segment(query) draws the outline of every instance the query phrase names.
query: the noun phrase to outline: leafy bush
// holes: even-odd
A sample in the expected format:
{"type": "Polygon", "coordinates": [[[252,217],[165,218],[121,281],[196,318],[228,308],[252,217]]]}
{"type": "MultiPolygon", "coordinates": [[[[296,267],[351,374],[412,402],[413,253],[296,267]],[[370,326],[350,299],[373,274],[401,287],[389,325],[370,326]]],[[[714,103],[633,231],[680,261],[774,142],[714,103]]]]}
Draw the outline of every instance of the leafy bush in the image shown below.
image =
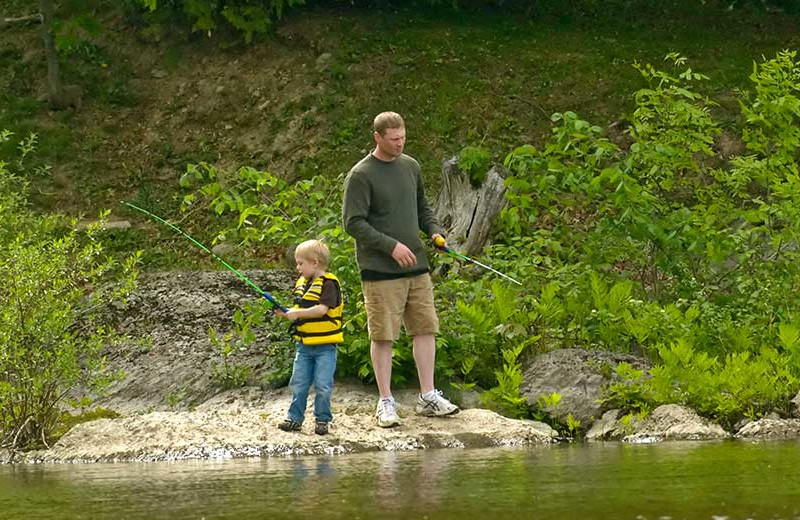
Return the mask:
{"type": "Polygon", "coordinates": [[[527,417],[531,414],[526,398],[519,393],[523,377],[521,365],[518,358],[524,348],[523,344],[512,348],[506,349],[502,352],[504,361],[502,369],[495,371],[498,385],[484,393],[482,397],[484,404],[508,416],[518,418],[527,417]]]}
{"type": "Polygon", "coordinates": [[[616,370],[620,380],[608,386],[603,404],[633,412],[646,412],[660,405],[673,403],[686,405],[728,427],[733,427],[736,422],[743,417],[755,420],[775,410],[788,411],[789,398],[800,385],[800,381],[790,368],[787,358],[769,347],[757,354],[746,352],[732,353],[721,359],[699,352],[685,339],[669,346],[659,348],[661,363],[650,370],[649,377],[644,377],[642,370],[633,369],[625,363],[620,363],[616,370]]]}
{"type": "MultiPolygon", "coordinates": [[[[38,215],[29,208],[27,201],[27,184],[23,177],[26,157],[33,152],[33,138],[19,144],[20,156],[7,162],[0,161],[0,217],[4,222],[0,235],[0,447],[16,450],[46,445],[58,424],[63,403],[69,391],[78,385],[99,389],[115,375],[102,373],[104,364],[103,347],[114,336],[102,313],[110,302],[124,297],[133,288],[137,255],[119,263],[112,259],[103,257],[98,224],[84,231],[77,230],[75,224],[58,215],[38,215]]],[[[0,141],[10,141],[11,133],[1,132],[0,141]]]]}
{"type": "MultiPolygon", "coordinates": [[[[540,337],[541,347],[578,346],[645,353],[657,363],[649,375],[630,370],[618,374],[623,380],[610,386],[608,403],[641,413],[667,402],[684,403],[725,424],[784,408],[787,398],[797,391],[800,368],[797,363],[799,304],[793,295],[800,278],[797,253],[798,233],[798,97],[800,78],[795,53],[782,51],[776,58],[754,66],[755,94],[743,95],[742,108],[745,118],[742,136],[748,154],[722,162],[715,156],[714,141],[720,130],[712,115],[713,103],[696,89],[709,79],[690,69],[682,56],[668,55],[672,73],[636,63],[648,86],[635,94],[636,105],[626,131],[630,143],[623,148],[603,136],[603,130],[569,112],[554,115],[553,136],[541,151],[527,144],[508,154],[507,206],[499,217],[498,244],[491,248],[491,261],[529,283],[519,298],[520,315],[528,315],[532,333],[540,337]],[[745,385],[748,378],[765,384],[745,385]]],[[[474,330],[490,329],[500,323],[491,320],[474,330]]]]}

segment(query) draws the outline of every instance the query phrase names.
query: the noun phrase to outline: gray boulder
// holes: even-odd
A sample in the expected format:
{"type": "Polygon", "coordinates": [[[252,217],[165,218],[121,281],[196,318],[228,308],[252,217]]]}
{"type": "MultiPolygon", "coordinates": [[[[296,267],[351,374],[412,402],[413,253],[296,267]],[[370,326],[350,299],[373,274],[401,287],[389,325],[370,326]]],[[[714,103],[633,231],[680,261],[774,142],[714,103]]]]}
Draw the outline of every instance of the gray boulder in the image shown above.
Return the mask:
{"type": "Polygon", "coordinates": [[[734,435],[739,439],[781,439],[800,438],[800,419],[783,419],[765,418],[760,420],[747,423],[734,435]]]}
{"type": "MultiPolygon", "coordinates": [[[[213,271],[149,273],[141,277],[138,287],[125,305],[119,305],[108,311],[115,314],[119,331],[127,336],[126,340],[108,346],[106,351],[107,367],[111,372],[123,371],[124,377],[111,385],[106,394],[96,401],[100,405],[125,413],[191,407],[203,402],[220,391],[211,378],[212,364],[219,361],[219,356],[210,340],[209,330],[212,326],[220,338],[232,329],[234,313],[246,303],[260,301],[259,295],[231,272],[213,271]]],[[[275,340],[291,352],[291,343],[285,322],[274,321],[254,331],[257,339],[250,349],[232,353],[229,363],[251,367],[251,385],[273,369],[265,361],[265,349],[275,340]]],[[[290,271],[246,271],[245,275],[265,290],[274,291],[290,288],[294,282],[290,271]]]]}
{"type": "Polygon", "coordinates": [[[569,414],[581,422],[581,427],[589,427],[601,414],[602,408],[599,402],[602,396],[602,388],[617,378],[614,370],[618,363],[625,362],[638,369],[646,369],[649,365],[645,359],[626,354],[578,349],[560,349],[523,361],[523,382],[520,389],[530,405],[535,407],[540,397],[556,392],[562,396],[560,405],[547,411],[554,419],[564,422],[569,414]]]}
{"type": "Polygon", "coordinates": [[[700,416],[696,412],[685,406],[670,404],[658,407],[640,423],[634,426],[635,432],[622,438],[626,442],[651,442],[665,440],[699,440],[722,439],[731,436],[722,427],[700,416]]]}

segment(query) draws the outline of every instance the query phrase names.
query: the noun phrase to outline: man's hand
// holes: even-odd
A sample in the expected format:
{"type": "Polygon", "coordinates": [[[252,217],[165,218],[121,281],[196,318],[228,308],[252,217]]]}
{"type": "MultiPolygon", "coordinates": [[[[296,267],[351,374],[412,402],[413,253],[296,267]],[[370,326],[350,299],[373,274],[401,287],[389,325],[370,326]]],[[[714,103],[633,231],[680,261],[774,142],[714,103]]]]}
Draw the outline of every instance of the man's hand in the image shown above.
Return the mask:
{"type": "Polygon", "coordinates": [[[405,268],[413,266],[417,263],[416,257],[409,248],[400,242],[397,242],[391,254],[392,258],[397,262],[399,266],[405,268]]]}

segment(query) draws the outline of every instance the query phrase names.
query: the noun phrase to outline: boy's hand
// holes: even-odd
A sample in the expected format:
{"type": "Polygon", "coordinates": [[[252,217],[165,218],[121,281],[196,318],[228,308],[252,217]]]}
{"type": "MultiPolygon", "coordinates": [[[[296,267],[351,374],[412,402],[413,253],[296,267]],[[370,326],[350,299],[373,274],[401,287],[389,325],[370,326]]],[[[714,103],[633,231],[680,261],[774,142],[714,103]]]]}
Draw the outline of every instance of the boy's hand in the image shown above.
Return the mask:
{"type": "Polygon", "coordinates": [[[296,321],[298,318],[297,314],[299,310],[297,309],[291,309],[285,312],[280,309],[276,307],[274,310],[275,315],[282,317],[290,321],[296,321]]]}

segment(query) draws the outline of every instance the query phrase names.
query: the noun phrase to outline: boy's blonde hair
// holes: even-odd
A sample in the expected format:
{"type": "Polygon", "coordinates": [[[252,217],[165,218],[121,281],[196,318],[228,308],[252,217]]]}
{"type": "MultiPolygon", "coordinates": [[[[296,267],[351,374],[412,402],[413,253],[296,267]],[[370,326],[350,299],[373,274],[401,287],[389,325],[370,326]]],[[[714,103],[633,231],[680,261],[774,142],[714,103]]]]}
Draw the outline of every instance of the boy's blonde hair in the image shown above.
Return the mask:
{"type": "Polygon", "coordinates": [[[403,118],[395,112],[388,111],[380,113],[376,116],[373,122],[373,130],[382,136],[384,136],[388,128],[405,128],[403,118]]]}
{"type": "Polygon", "coordinates": [[[322,269],[327,268],[329,261],[330,255],[328,247],[321,240],[307,240],[297,246],[294,253],[295,257],[299,257],[309,261],[316,262],[322,269]]]}

